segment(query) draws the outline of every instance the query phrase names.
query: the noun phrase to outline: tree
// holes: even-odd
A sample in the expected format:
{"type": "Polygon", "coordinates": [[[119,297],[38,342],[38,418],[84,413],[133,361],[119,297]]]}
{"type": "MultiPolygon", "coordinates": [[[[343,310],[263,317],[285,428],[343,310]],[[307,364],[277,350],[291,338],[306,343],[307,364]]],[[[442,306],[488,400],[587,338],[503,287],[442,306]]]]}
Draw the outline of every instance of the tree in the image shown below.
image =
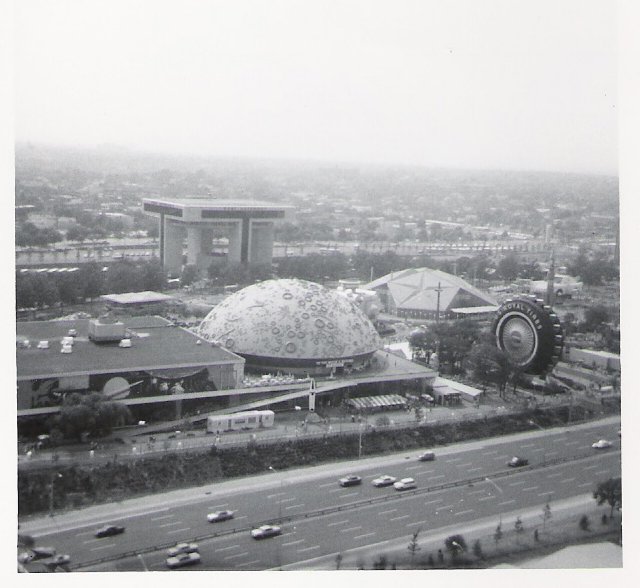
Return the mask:
{"type": "Polygon", "coordinates": [[[541,517],[543,521],[543,530],[546,529],[546,522],[552,518],[552,514],[550,504],[546,502],[545,508],[544,506],[543,511],[541,517]]]}
{"type": "Polygon", "coordinates": [[[520,268],[520,264],[516,255],[512,253],[502,258],[498,265],[498,271],[501,277],[505,280],[512,281],[516,279],[518,275],[520,268]]]}
{"type": "Polygon", "coordinates": [[[446,538],[444,543],[447,550],[451,555],[452,559],[455,560],[465,551],[467,547],[466,542],[463,536],[459,534],[455,534],[457,535],[452,535],[446,538]]]}
{"type": "Polygon", "coordinates": [[[87,394],[74,393],[65,396],[59,414],[50,421],[50,430],[57,427],[62,431],[65,438],[75,438],[82,442],[84,435],[97,436],[108,435],[114,426],[124,425],[132,419],[128,406],[109,400],[100,393],[94,392],[87,394]]]}
{"type": "Polygon", "coordinates": [[[582,327],[587,331],[596,332],[601,328],[603,324],[609,322],[609,313],[607,309],[604,305],[596,305],[589,308],[585,311],[585,319],[582,327]]]}
{"type": "Polygon", "coordinates": [[[197,266],[190,264],[185,266],[184,267],[181,276],[180,282],[183,286],[187,286],[192,284],[197,278],[198,273],[197,266]]]}
{"type": "Polygon", "coordinates": [[[580,518],[579,522],[579,526],[581,530],[586,531],[590,531],[590,521],[589,517],[585,514],[580,518]]]}
{"type": "Polygon", "coordinates": [[[485,386],[491,383],[496,385],[501,395],[503,394],[508,380],[513,370],[512,365],[507,354],[492,344],[483,342],[474,345],[466,359],[466,368],[472,372],[473,376],[481,382],[485,386]]]}
{"type": "Polygon", "coordinates": [[[521,533],[525,531],[524,530],[523,524],[519,516],[518,516],[515,522],[514,526],[517,533],[521,533]]]}
{"type": "Polygon", "coordinates": [[[416,554],[421,548],[418,543],[418,537],[420,532],[420,528],[412,534],[410,542],[407,548],[410,552],[412,560],[413,560],[416,554]]]}
{"type": "Polygon", "coordinates": [[[484,555],[480,539],[478,539],[474,542],[473,549],[473,553],[477,558],[482,560],[484,559],[484,555]]]}
{"type": "Polygon", "coordinates": [[[495,542],[497,546],[503,536],[503,532],[501,527],[501,523],[499,523],[495,530],[493,537],[495,542]]]}
{"type": "Polygon", "coordinates": [[[99,265],[93,262],[87,264],[83,264],[78,273],[78,281],[82,286],[82,297],[84,298],[93,299],[105,293],[105,273],[99,265]]]}
{"type": "Polygon", "coordinates": [[[610,513],[609,518],[612,518],[614,513],[614,508],[620,510],[622,507],[622,489],[621,478],[611,478],[603,482],[599,483],[593,494],[593,496],[599,506],[605,503],[610,506],[610,513]]]}

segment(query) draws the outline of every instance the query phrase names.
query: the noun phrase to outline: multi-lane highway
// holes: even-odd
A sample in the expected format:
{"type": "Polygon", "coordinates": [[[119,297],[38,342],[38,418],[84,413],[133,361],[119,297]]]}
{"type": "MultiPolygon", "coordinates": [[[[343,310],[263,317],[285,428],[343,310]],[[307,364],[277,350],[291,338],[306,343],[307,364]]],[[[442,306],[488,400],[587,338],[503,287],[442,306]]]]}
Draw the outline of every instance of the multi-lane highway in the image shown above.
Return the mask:
{"type": "Polygon", "coordinates": [[[417,529],[435,529],[458,523],[463,530],[465,523],[494,514],[498,515],[591,492],[599,481],[620,475],[619,422],[605,422],[550,431],[540,431],[437,449],[437,460],[430,462],[417,462],[418,451],[316,468],[273,473],[233,483],[233,490],[224,484],[202,488],[189,501],[174,505],[162,505],[150,499],[148,508],[120,518],[115,505],[112,518],[65,525],[61,518],[59,531],[45,531],[37,536],[39,544],[55,545],[59,552],[70,553],[75,565],[88,564],[85,569],[165,570],[165,548],[172,542],[198,539],[202,561],[198,569],[261,570],[299,562],[372,544],[382,544],[409,535],[417,529]],[[381,474],[414,478],[419,489],[403,493],[388,488],[373,488],[371,480],[381,474]],[[250,528],[266,521],[282,523],[283,535],[257,542],[250,537],[250,528]],[[126,525],[126,533],[112,538],[96,539],[92,533],[104,522],[126,525]],[[206,519],[207,512],[224,509],[236,510],[235,519],[211,525],[206,519]],[[336,480],[341,476],[353,472],[363,477],[362,486],[341,488],[336,480]],[[512,469],[505,464],[515,454],[529,459],[530,468],[512,469]],[[590,447],[600,437],[615,441],[611,449],[598,451],[590,447]],[[97,564],[99,559],[111,559],[108,563],[97,564]],[[118,558],[135,552],[141,555],[118,558]],[[161,550],[150,550],[155,546],[163,546],[161,550]]]}

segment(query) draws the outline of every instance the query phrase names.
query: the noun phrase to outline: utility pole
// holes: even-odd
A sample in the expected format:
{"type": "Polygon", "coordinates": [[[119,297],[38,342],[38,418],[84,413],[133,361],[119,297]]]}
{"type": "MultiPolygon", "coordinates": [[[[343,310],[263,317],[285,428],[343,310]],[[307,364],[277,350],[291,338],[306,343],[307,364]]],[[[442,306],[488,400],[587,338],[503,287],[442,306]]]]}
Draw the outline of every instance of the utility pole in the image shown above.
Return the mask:
{"type": "Polygon", "coordinates": [[[435,290],[437,294],[437,300],[436,319],[436,323],[439,323],[440,315],[440,298],[441,292],[444,290],[441,288],[441,284],[442,283],[438,282],[438,286],[435,290]]]}
{"type": "Polygon", "coordinates": [[[55,480],[64,477],[59,473],[54,473],[51,477],[50,489],[49,512],[49,516],[52,517],[54,516],[54,486],[55,480]]]}
{"type": "Polygon", "coordinates": [[[555,262],[555,258],[554,249],[552,248],[551,252],[551,256],[550,265],[547,276],[546,300],[545,301],[547,305],[551,306],[554,302],[554,294],[555,262]]]}

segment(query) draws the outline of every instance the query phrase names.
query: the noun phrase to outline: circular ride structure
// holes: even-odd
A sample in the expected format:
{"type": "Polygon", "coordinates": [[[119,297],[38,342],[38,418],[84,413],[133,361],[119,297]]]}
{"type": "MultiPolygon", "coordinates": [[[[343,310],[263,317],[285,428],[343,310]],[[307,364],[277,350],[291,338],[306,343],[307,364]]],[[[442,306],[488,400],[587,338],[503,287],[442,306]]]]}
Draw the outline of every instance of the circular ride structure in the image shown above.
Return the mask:
{"type": "Polygon", "coordinates": [[[559,360],[562,352],[564,338],[562,327],[558,318],[550,306],[534,296],[523,296],[505,301],[498,310],[492,326],[498,348],[507,353],[513,363],[523,369],[526,373],[539,374],[546,372],[549,367],[559,360]]]}

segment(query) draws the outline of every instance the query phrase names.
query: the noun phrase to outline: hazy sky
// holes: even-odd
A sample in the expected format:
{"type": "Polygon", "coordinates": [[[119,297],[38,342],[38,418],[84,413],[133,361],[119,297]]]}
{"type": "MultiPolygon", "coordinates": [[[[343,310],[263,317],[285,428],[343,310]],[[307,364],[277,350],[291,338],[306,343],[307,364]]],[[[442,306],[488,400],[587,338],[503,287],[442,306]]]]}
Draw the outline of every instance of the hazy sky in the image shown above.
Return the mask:
{"type": "Polygon", "coordinates": [[[612,1],[422,0],[297,0],[145,1],[127,0],[19,0],[14,7],[15,120],[16,139],[67,144],[95,145],[107,143],[165,152],[187,152],[226,156],[292,157],[343,161],[406,163],[442,166],[539,169],[616,174],[617,170],[617,49],[615,5],[612,1]]]}

